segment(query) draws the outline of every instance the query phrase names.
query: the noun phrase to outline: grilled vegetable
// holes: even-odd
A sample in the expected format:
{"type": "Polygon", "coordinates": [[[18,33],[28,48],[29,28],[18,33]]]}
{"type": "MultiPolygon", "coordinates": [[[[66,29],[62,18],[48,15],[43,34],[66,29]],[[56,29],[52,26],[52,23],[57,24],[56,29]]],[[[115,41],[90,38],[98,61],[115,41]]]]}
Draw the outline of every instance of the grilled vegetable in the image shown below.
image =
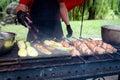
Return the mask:
{"type": "Polygon", "coordinates": [[[19,49],[24,48],[25,50],[26,46],[25,43],[23,42],[25,41],[18,41],[17,44],[19,49]]]}
{"type": "Polygon", "coordinates": [[[20,50],[19,48],[18,55],[21,57],[26,57],[27,55],[27,50],[25,48],[21,48],[20,50]]]}
{"type": "Polygon", "coordinates": [[[30,45],[30,42],[26,42],[27,49],[26,47],[28,54],[28,55],[33,57],[38,56],[38,53],[36,49],[30,45]]]}
{"type": "Polygon", "coordinates": [[[50,40],[45,40],[44,43],[45,44],[53,47],[59,50],[67,51],[71,51],[72,49],[71,48],[63,47],[63,45],[61,43],[50,40]]]}
{"type": "Polygon", "coordinates": [[[62,47],[62,44],[54,41],[52,40],[45,40],[44,43],[45,45],[58,46],[62,47]]]}
{"type": "Polygon", "coordinates": [[[19,47],[18,54],[20,57],[26,57],[27,55],[27,50],[25,49],[26,47],[25,43],[23,42],[25,41],[18,41],[17,43],[18,49],[19,47]]]}
{"type": "Polygon", "coordinates": [[[73,49],[61,46],[52,46],[55,48],[59,50],[66,51],[71,51],[73,49]]]}

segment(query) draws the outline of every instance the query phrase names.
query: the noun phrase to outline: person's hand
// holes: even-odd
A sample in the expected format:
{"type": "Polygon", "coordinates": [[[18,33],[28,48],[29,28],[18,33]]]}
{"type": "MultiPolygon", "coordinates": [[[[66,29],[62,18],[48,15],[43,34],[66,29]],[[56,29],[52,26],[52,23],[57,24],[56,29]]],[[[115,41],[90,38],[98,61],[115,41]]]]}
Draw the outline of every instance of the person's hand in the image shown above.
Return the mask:
{"type": "Polygon", "coordinates": [[[26,26],[25,22],[27,22],[27,23],[31,21],[30,19],[31,19],[29,14],[26,13],[28,12],[21,11],[21,10],[17,12],[17,16],[18,22],[25,26],[26,26]]]}
{"type": "Polygon", "coordinates": [[[71,37],[73,32],[70,25],[66,25],[67,33],[66,37],[71,37]]]}

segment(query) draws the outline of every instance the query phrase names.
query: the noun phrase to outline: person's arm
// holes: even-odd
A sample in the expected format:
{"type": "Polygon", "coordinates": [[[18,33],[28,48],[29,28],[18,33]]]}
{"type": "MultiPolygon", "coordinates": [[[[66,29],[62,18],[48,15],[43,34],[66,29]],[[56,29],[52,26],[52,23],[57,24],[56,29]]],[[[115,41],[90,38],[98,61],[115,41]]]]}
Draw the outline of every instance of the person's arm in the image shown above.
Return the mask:
{"type": "Polygon", "coordinates": [[[70,37],[71,37],[73,32],[70,25],[68,14],[68,12],[64,2],[61,2],[59,3],[60,7],[60,14],[62,18],[66,25],[66,27],[68,34],[65,36],[70,37]]]}
{"type": "Polygon", "coordinates": [[[59,3],[60,7],[60,13],[61,17],[65,23],[66,25],[70,25],[68,16],[68,12],[64,2],[61,2],[59,3]]]}

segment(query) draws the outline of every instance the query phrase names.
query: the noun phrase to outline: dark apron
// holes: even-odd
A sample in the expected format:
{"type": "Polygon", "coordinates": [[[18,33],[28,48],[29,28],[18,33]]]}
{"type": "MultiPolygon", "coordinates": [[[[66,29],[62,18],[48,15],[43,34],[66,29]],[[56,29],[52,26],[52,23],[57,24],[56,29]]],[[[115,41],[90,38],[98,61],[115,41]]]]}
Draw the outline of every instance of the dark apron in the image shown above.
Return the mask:
{"type": "MultiPolygon", "coordinates": [[[[63,37],[63,33],[60,20],[60,11],[59,4],[58,0],[34,0],[33,6],[32,6],[31,10],[30,15],[32,18],[34,24],[36,25],[40,32],[38,33],[37,34],[39,38],[39,40],[52,39],[56,38],[57,39],[61,39],[63,37]]],[[[32,36],[30,32],[28,34],[28,41],[34,40],[34,38],[32,36]]]]}

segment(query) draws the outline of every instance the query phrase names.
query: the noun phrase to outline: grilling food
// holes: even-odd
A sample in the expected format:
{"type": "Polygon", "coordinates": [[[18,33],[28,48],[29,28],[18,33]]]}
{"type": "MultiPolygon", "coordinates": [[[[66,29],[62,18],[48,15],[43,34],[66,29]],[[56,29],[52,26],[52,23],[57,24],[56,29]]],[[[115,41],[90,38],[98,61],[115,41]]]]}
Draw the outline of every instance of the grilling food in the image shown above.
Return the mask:
{"type": "Polygon", "coordinates": [[[55,49],[55,48],[49,45],[45,45],[45,48],[49,50],[50,51],[54,51],[55,49]]]}
{"type": "Polygon", "coordinates": [[[69,45],[69,43],[65,41],[61,41],[61,43],[63,46],[69,48],[67,47],[72,48],[71,54],[74,56],[78,56],[78,52],[80,54],[86,55],[99,54],[109,53],[113,53],[117,51],[117,49],[116,49],[111,45],[104,42],[100,40],[92,40],[85,39],[81,40],[75,40],[70,42],[71,45],[69,45]]]}
{"type": "Polygon", "coordinates": [[[94,53],[102,54],[105,53],[105,49],[101,48],[103,47],[97,46],[97,45],[92,43],[92,42],[87,40],[83,40],[83,42],[87,44],[87,45],[93,52],[94,53]]]}
{"type": "Polygon", "coordinates": [[[27,48],[26,48],[28,53],[28,57],[29,56],[33,57],[38,56],[38,53],[36,49],[30,45],[30,42],[26,42],[26,44],[27,48]]]}
{"type": "Polygon", "coordinates": [[[101,47],[106,50],[104,51],[107,53],[113,53],[117,51],[117,49],[116,49],[111,45],[101,41],[102,40],[92,40],[92,43],[96,44],[96,45],[101,47]]]}
{"type": "Polygon", "coordinates": [[[27,55],[27,49],[26,51],[25,47],[26,49],[24,41],[18,41],[17,44],[19,49],[18,52],[18,56],[22,57],[26,57],[27,55]]]}
{"type": "Polygon", "coordinates": [[[93,53],[89,48],[83,41],[80,45],[76,46],[76,48],[84,54],[87,55],[89,55],[93,53]]]}
{"type": "Polygon", "coordinates": [[[71,55],[74,56],[80,56],[82,54],[76,49],[77,48],[71,45],[69,45],[69,43],[65,41],[61,41],[61,43],[63,46],[71,49],[71,55]]]}
{"type": "Polygon", "coordinates": [[[79,51],[75,48],[73,48],[71,52],[71,55],[74,56],[80,56],[81,55],[79,51]]]}
{"type": "Polygon", "coordinates": [[[44,43],[45,45],[58,46],[62,47],[62,44],[54,41],[52,40],[45,40],[44,43]]]}
{"type": "Polygon", "coordinates": [[[85,43],[77,40],[78,41],[72,41],[72,44],[76,47],[78,51],[85,55],[88,55],[93,54],[93,53],[85,43]]]}
{"type": "Polygon", "coordinates": [[[26,57],[27,55],[27,50],[25,48],[21,48],[20,50],[19,48],[18,55],[18,56],[22,57],[26,57]]]}
{"type": "Polygon", "coordinates": [[[72,49],[68,47],[64,47],[60,42],[56,42],[52,40],[46,40],[45,39],[44,44],[47,45],[54,47],[56,49],[64,51],[71,51],[72,49]]]}
{"type": "Polygon", "coordinates": [[[88,55],[100,54],[109,53],[113,53],[117,51],[118,50],[111,45],[106,43],[101,40],[84,39],[82,40],[77,40],[66,42],[68,41],[62,40],[61,42],[57,42],[52,40],[46,40],[42,43],[35,43],[33,46],[33,48],[30,44],[30,42],[26,42],[28,43],[26,44],[24,42],[25,41],[20,41],[17,43],[20,50],[18,53],[19,56],[28,56],[26,55],[33,56],[37,56],[38,54],[38,52],[37,53],[36,49],[40,52],[45,54],[47,55],[51,55],[52,53],[54,54],[57,50],[59,51],[63,51],[71,53],[71,56],[75,56],[88,55]],[[26,52],[26,48],[27,49],[27,52],[26,52]],[[27,47],[27,48],[26,47],[27,44],[27,47]]]}
{"type": "Polygon", "coordinates": [[[18,41],[17,44],[17,45],[19,49],[24,48],[26,48],[26,46],[24,42],[25,41],[20,40],[22,41],[18,41]]]}
{"type": "Polygon", "coordinates": [[[45,54],[50,55],[52,54],[52,52],[46,49],[43,45],[39,44],[35,44],[37,45],[34,45],[40,52],[45,54]]]}

